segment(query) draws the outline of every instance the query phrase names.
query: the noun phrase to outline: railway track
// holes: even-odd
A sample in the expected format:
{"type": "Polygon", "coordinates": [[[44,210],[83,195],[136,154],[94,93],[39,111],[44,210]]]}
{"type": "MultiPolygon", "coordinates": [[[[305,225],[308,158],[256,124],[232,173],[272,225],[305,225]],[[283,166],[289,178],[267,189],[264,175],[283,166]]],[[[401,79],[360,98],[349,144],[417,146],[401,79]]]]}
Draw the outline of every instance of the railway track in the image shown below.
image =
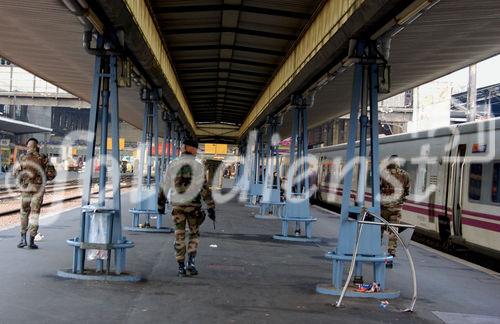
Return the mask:
{"type": "MultiPolygon", "coordinates": [[[[57,182],[49,183],[46,185],[46,189],[56,188],[61,187],[65,187],[71,185],[75,185],[80,184],[80,180],[78,179],[73,179],[75,180],[70,180],[62,182],[57,182]]],[[[3,199],[6,195],[7,194],[18,190],[18,186],[16,185],[8,185],[6,186],[0,186],[0,199],[3,199]]]]}
{"type": "MultiPolygon", "coordinates": [[[[54,193],[67,191],[76,189],[81,188],[81,185],[76,185],[72,186],[66,186],[50,187],[46,188],[45,193],[45,194],[49,194],[54,193]]],[[[8,193],[3,192],[5,193],[0,193],[0,202],[8,200],[14,200],[20,198],[20,193],[16,192],[16,193],[8,193]]]]}
{"type": "MultiPolygon", "coordinates": [[[[54,194],[60,192],[65,192],[73,190],[77,190],[82,188],[82,184],[67,186],[68,183],[74,184],[80,182],[77,180],[72,180],[65,183],[59,183],[60,185],[51,186],[50,188],[47,188],[45,194],[54,194]]],[[[81,199],[82,196],[81,189],[78,193],[57,198],[47,201],[42,204],[42,207],[46,207],[55,204],[61,203],[78,199],[81,199]]],[[[9,201],[11,202],[16,199],[20,197],[19,193],[14,194],[8,193],[2,193],[5,195],[0,195],[0,207],[2,202],[9,201]]],[[[19,207],[17,203],[17,206],[12,208],[8,208],[4,210],[0,209],[0,217],[9,215],[14,214],[19,212],[19,207]]],[[[132,187],[132,176],[124,176],[121,180],[121,188],[128,188],[132,187]]],[[[94,190],[91,192],[92,196],[93,196],[98,194],[98,190],[94,190]]],[[[113,191],[110,187],[109,189],[106,189],[106,193],[113,191]]]]}
{"type": "MultiPolygon", "coordinates": [[[[47,183],[47,188],[54,187],[60,187],[69,185],[74,184],[81,184],[81,179],[77,178],[78,179],[73,179],[65,181],[61,181],[51,182],[47,183]]],[[[12,184],[8,185],[0,185],[0,194],[7,191],[17,190],[17,188],[18,188],[16,184],[12,184]]],[[[122,181],[132,179],[134,176],[131,174],[122,174],[121,177],[122,181]]],[[[97,177],[93,177],[92,183],[99,181],[97,177]]]]}

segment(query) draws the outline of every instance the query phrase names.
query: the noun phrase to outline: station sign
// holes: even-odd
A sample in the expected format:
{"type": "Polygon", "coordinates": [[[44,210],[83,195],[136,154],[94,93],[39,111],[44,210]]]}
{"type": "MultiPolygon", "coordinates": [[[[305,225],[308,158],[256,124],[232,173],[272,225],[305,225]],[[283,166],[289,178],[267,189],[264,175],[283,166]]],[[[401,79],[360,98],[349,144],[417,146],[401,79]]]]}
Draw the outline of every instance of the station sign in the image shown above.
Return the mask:
{"type": "MultiPolygon", "coordinates": [[[[125,148],[125,138],[119,138],[119,150],[124,150],[125,148]]],[[[112,147],[112,138],[107,137],[107,145],[108,149],[111,149],[112,147]]]]}
{"type": "Polygon", "coordinates": [[[208,143],[204,144],[204,152],[205,154],[222,155],[227,155],[228,149],[228,145],[226,144],[219,144],[208,143]]]}

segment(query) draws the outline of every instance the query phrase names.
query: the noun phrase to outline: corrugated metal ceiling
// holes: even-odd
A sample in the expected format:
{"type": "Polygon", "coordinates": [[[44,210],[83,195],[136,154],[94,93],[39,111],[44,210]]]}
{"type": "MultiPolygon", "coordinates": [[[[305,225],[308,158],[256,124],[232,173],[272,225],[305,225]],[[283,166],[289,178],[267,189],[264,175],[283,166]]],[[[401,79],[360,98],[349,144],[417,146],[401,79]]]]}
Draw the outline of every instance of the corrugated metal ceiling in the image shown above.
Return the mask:
{"type": "MultiPolygon", "coordinates": [[[[234,6],[224,7],[222,1],[167,1],[151,0],[152,8],[164,8],[153,12],[160,23],[178,75],[197,122],[216,122],[241,123],[280,62],[307,21],[307,16],[319,5],[319,1],[241,1],[247,10],[236,10],[234,6]],[[291,12],[295,14],[273,16],[266,13],[258,14],[254,8],[291,12]],[[216,28],[206,32],[193,33],[191,28],[216,28]],[[186,6],[203,6],[195,11],[182,12],[186,6]],[[291,35],[276,38],[274,34],[263,34],[259,32],[291,35]],[[177,30],[174,35],[170,31],[177,30]]],[[[461,1],[441,0],[437,5],[396,36],[392,42],[391,57],[393,94],[429,81],[459,68],[500,53],[500,0],[461,1]]],[[[57,0],[37,0],[36,5],[30,0],[1,0],[2,25],[0,32],[0,55],[86,100],[90,100],[93,65],[93,58],[81,48],[82,27],[74,16],[57,0]]],[[[365,16],[358,15],[322,48],[271,103],[254,125],[258,125],[267,114],[275,111],[286,103],[291,93],[301,90],[337,55],[343,51],[348,37],[360,30],[365,16]]],[[[350,100],[351,74],[347,72],[319,92],[310,114],[310,126],[347,112],[350,100]]],[[[138,88],[120,88],[121,118],[141,128],[143,104],[139,101],[138,88]]],[[[152,78],[160,83],[162,75],[154,72],[156,68],[147,53],[140,60],[152,78]]],[[[383,6],[394,6],[399,0],[372,0],[366,4],[378,10],[383,6]]],[[[138,41],[128,44],[136,55],[147,52],[138,41]]]]}
{"type": "Polygon", "coordinates": [[[164,38],[195,119],[197,123],[226,123],[240,125],[263,89],[314,12],[321,3],[321,0],[307,1],[281,1],[277,2],[248,0],[228,1],[171,1],[149,0],[151,11],[164,38]]]}

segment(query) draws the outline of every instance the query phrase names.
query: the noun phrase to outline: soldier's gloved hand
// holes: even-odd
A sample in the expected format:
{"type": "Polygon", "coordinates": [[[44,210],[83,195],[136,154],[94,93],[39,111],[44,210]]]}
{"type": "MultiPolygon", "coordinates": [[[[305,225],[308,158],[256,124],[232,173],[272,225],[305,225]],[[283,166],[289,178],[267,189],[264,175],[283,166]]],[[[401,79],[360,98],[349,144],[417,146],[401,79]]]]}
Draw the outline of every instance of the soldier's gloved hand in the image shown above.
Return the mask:
{"type": "Polygon", "coordinates": [[[163,208],[158,208],[158,213],[161,214],[165,214],[165,209],[163,208]]]}
{"type": "Polygon", "coordinates": [[[213,221],[214,225],[214,230],[215,228],[215,223],[216,219],[215,210],[213,208],[209,208],[207,209],[208,217],[213,221]]]}

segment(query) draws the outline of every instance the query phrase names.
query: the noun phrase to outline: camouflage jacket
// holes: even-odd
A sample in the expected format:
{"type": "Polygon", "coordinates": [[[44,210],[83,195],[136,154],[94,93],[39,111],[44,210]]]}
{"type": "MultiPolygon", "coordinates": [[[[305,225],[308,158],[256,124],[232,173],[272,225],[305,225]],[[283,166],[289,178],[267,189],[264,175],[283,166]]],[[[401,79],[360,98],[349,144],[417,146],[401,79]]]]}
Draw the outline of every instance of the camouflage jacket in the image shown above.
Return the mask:
{"type": "Polygon", "coordinates": [[[390,164],[386,169],[381,172],[381,176],[380,183],[381,187],[380,191],[381,195],[381,202],[382,206],[401,206],[404,202],[405,198],[409,195],[410,183],[410,179],[408,173],[403,169],[395,164],[390,164]]]}
{"type": "Polygon", "coordinates": [[[161,184],[158,196],[158,212],[164,212],[167,201],[167,196],[169,196],[172,206],[180,208],[199,208],[202,206],[201,202],[202,198],[208,208],[215,208],[215,204],[205,175],[203,163],[192,156],[192,155],[184,154],[169,164],[163,183],[161,184]]]}
{"type": "Polygon", "coordinates": [[[41,186],[39,185],[44,185],[45,181],[52,181],[56,176],[56,171],[53,165],[49,161],[47,156],[38,152],[28,152],[20,157],[14,168],[13,174],[15,177],[19,177],[18,181],[22,188],[26,188],[30,185],[41,186]]]}

